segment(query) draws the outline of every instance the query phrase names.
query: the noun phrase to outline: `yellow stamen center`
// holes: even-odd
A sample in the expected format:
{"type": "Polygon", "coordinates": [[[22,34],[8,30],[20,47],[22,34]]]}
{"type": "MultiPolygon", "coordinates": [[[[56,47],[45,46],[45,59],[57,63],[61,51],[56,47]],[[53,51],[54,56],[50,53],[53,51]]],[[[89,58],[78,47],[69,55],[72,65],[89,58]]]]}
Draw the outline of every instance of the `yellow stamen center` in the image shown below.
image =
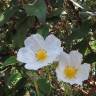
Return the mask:
{"type": "Polygon", "coordinates": [[[64,75],[65,73],[66,78],[71,79],[75,78],[77,72],[77,68],[76,70],[75,68],[71,66],[67,66],[64,70],[64,75]]]}
{"type": "Polygon", "coordinates": [[[47,57],[47,52],[43,49],[41,49],[37,51],[35,55],[37,60],[40,61],[44,61],[47,57]]]}

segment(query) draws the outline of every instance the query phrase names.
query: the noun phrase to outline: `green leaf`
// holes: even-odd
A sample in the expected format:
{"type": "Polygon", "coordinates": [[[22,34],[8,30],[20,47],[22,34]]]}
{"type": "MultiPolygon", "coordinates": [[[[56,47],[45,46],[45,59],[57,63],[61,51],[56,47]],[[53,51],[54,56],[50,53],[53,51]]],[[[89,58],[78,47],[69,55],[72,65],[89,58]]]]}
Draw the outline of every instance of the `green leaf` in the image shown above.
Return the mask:
{"type": "Polygon", "coordinates": [[[92,53],[87,54],[84,59],[84,62],[90,63],[91,64],[95,62],[96,62],[96,53],[94,52],[90,52],[92,53]]]}
{"type": "Polygon", "coordinates": [[[14,56],[9,57],[6,61],[5,59],[4,66],[10,65],[13,65],[17,63],[16,57],[14,56]]]}
{"type": "Polygon", "coordinates": [[[90,31],[90,21],[88,20],[84,20],[86,21],[83,21],[80,27],[73,27],[72,30],[72,34],[68,37],[71,39],[79,39],[87,36],[89,31],[90,31]]]}
{"type": "MultiPolygon", "coordinates": [[[[60,17],[60,16],[63,10],[62,8],[57,8],[55,11],[55,8],[52,12],[52,13],[49,14],[47,19],[54,18],[58,17],[59,19],[60,17]]],[[[54,19],[50,20],[52,21],[54,19]]],[[[56,20],[56,19],[55,18],[55,20],[56,20]]]]}
{"type": "Polygon", "coordinates": [[[74,45],[72,49],[75,50],[77,50],[78,49],[80,53],[84,54],[86,52],[88,45],[89,41],[87,39],[83,39],[83,40],[79,42],[75,45],[74,45]]]}
{"type": "MultiPolygon", "coordinates": [[[[26,91],[26,84],[28,83],[26,79],[27,78],[22,78],[24,77],[21,78],[16,82],[15,87],[14,89],[17,90],[19,90],[14,92],[13,90],[14,93],[13,94],[12,96],[27,96],[25,95],[26,91]]],[[[28,89],[28,91],[29,91],[29,90],[28,89]]]]}
{"type": "Polygon", "coordinates": [[[46,14],[47,10],[46,5],[44,0],[39,0],[34,4],[28,4],[24,5],[24,8],[28,16],[36,16],[39,20],[39,21],[44,23],[46,18],[46,14]]]}
{"type": "Polygon", "coordinates": [[[50,84],[47,79],[46,79],[42,78],[44,79],[39,79],[38,81],[39,89],[40,93],[44,95],[45,96],[49,94],[50,94],[51,90],[51,88],[50,84]]]}
{"type": "Polygon", "coordinates": [[[11,71],[10,75],[7,80],[7,85],[10,87],[15,86],[20,79],[22,78],[20,73],[16,70],[12,70],[12,73],[11,71]]]}
{"type": "Polygon", "coordinates": [[[0,26],[1,26],[7,22],[18,10],[18,8],[16,7],[12,7],[8,8],[1,14],[0,19],[1,19],[0,22],[0,26]]]}
{"type": "Polygon", "coordinates": [[[0,15],[0,21],[1,23],[4,19],[4,14],[2,12],[0,15]]]}
{"type": "Polygon", "coordinates": [[[31,17],[23,17],[23,19],[22,17],[20,21],[18,21],[17,25],[16,23],[16,28],[17,32],[13,37],[15,47],[18,47],[16,48],[21,47],[22,47],[24,43],[24,40],[26,36],[26,34],[32,26],[33,18],[31,17]]]}
{"type": "Polygon", "coordinates": [[[37,32],[43,36],[45,39],[48,34],[49,32],[49,27],[46,25],[44,25],[40,27],[37,31],[37,32]]]}

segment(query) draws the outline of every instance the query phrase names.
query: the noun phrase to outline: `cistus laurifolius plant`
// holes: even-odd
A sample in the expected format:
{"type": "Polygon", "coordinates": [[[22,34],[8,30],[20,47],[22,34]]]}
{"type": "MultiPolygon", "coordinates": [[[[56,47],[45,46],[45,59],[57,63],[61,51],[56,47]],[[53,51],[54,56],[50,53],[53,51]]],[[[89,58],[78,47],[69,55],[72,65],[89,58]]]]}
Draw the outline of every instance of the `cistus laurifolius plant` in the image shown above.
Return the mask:
{"type": "Polygon", "coordinates": [[[96,1],[94,0],[1,0],[0,3],[0,96],[95,96],[96,94],[96,1]]]}

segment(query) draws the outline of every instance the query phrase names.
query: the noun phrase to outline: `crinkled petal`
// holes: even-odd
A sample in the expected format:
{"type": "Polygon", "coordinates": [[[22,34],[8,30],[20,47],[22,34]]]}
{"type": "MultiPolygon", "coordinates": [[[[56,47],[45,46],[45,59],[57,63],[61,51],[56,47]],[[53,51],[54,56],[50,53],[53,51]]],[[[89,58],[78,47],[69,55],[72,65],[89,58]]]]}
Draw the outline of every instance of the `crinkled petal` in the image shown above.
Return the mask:
{"type": "MultiPolygon", "coordinates": [[[[63,48],[59,47],[61,48],[56,49],[58,50],[53,50],[53,52],[50,48],[50,50],[47,50],[48,55],[48,59],[51,61],[58,61],[59,56],[62,51],[63,53],[63,48]]],[[[50,63],[51,63],[51,62],[50,61],[50,63]]]]}
{"type": "Polygon", "coordinates": [[[64,81],[65,83],[64,75],[64,71],[63,73],[64,69],[63,67],[65,66],[62,66],[58,65],[56,69],[56,75],[58,80],[60,81],[64,81]]]}
{"type": "Polygon", "coordinates": [[[59,50],[57,49],[61,47],[61,42],[58,38],[51,34],[52,35],[49,35],[45,40],[47,50],[48,49],[53,51],[54,50],[59,50]]]}
{"type": "Polygon", "coordinates": [[[90,65],[86,63],[85,63],[81,65],[78,72],[77,77],[78,80],[83,81],[88,79],[90,70],[90,65]]]}
{"type": "Polygon", "coordinates": [[[23,47],[24,48],[20,48],[17,54],[17,60],[24,63],[30,63],[34,62],[35,58],[34,59],[34,54],[29,48],[23,47]]]}
{"type": "Polygon", "coordinates": [[[82,81],[75,79],[69,80],[65,79],[65,82],[72,84],[71,85],[75,84],[82,85],[82,81]]]}
{"type": "Polygon", "coordinates": [[[80,66],[83,59],[82,58],[82,54],[77,51],[71,51],[69,55],[70,55],[70,61],[71,61],[70,65],[77,67],[79,67],[80,66]]]}
{"type": "Polygon", "coordinates": [[[65,53],[67,52],[62,52],[58,58],[59,58],[59,66],[67,66],[71,64],[69,63],[71,63],[69,54],[65,53]]]}
{"type": "Polygon", "coordinates": [[[28,63],[27,65],[26,63],[24,67],[29,70],[37,70],[41,68],[40,63],[39,65],[36,63],[28,63]]]}
{"type": "Polygon", "coordinates": [[[63,71],[64,71],[63,67],[61,69],[60,66],[56,68],[56,74],[58,81],[62,81],[68,83],[72,84],[70,85],[77,84],[82,85],[82,81],[78,79],[73,78],[75,79],[69,79],[65,77],[67,76],[65,76],[63,71]],[[62,69],[63,69],[63,70],[62,70],[62,69]]]}
{"type": "Polygon", "coordinates": [[[58,54],[59,56],[62,51],[63,53],[63,48],[61,46],[61,42],[58,38],[51,34],[51,35],[48,36],[45,40],[46,45],[46,49],[48,53],[48,56],[51,62],[53,58],[53,62],[55,59],[57,62],[56,58],[57,60],[58,54]]]}
{"type": "Polygon", "coordinates": [[[36,35],[32,35],[25,40],[24,43],[26,47],[30,47],[33,51],[37,50],[43,47],[44,45],[44,38],[39,34],[34,34],[36,35]]]}
{"type": "Polygon", "coordinates": [[[56,69],[56,75],[58,80],[61,81],[66,82],[72,84],[70,85],[75,84],[82,85],[82,81],[86,80],[87,79],[88,79],[90,69],[90,65],[89,65],[85,63],[86,64],[81,64],[82,60],[82,55],[77,51],[71,51],[70,54],[68,54],[64,52],[60,55],[59,60],[59,64],[57,68],[56,69]],[[75,67],[76,69],[77,67],[77,71],[78,70],[75,78],[69,79],[65,76],[64,72],[64,68],[67,66],[69,66],[67,65],[75,67]]]}
{"type": "Polygon", "coordinates": [[[49,65],[48,62],[40,62],[36,61],[32,63],[29,63],[25,64],[25,68],[29,70],[37,70],[46,66],[49,65]]]}

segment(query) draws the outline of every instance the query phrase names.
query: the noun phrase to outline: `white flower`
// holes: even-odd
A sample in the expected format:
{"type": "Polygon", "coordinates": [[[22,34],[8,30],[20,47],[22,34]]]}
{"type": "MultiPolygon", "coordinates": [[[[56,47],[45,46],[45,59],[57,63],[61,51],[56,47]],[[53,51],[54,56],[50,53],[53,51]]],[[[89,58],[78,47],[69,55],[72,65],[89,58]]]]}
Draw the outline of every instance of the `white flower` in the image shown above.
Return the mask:
{"type": "Polygon", "coordinates": [[[38,69],[48,65],[52,63],[53,63],[53,62],[57,57],[63,49],[61,46],[61,44],[60,40],[53,35],[52,34],[47,37],[46,37],[45,41],[44,38],[39,34],[34,34],[36,35],[32,35],[26,39],[24,43],[25,45],[26,46],[20,49],[19,50],[17,54],[17,60],[22,62],[25,63],[25,68],[31,70],[31,69],[35,70],[39,70],[38,69]]]}
{"type": "Polygon", "coordinates": [[[77,84],[82,85],[82,81],[86,80],[87,79],[88,79],[90,69],[90,65],[86,63],[82,64],[81,65],[82,61],[82,55],[77,51],[72,51],[68,54],[64,52],[63,51],[59,58],[59,64],[57,68],[56,69],[56,74],[59,81],[63,81],[71,84],[77,84]]]}

